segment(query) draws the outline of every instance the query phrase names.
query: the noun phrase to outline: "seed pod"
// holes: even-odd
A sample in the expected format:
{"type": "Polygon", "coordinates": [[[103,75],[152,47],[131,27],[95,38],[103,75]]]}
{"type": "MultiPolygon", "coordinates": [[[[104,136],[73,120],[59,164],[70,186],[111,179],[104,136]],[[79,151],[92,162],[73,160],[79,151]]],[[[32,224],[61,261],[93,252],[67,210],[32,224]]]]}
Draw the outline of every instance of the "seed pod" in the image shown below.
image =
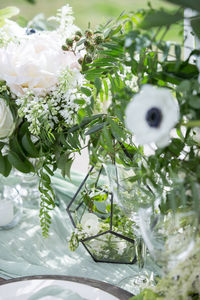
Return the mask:
{"type": "Polygon", "coordinates": [[[85,31],[85,36],[88,38],[92,37],[93,33],[92,31],[88,29],[88,30],[85,31]]]}
{"type": "Polygon", "coordinates": [[[73,45],[73,40],[71,39],[66,39],[66,45],[70,47],[74,46],[73,45]]]}
{"type": "Polygon", "coordinates": [[[64,51],[68,51],[69,49],[66,45],[62,45],[62,50],[64,51]]]}
{"type": "Polygon", "coordinates": [[[90,55],[86,55],[85,58],[85,62],[87,63],[91,63],[92,61],[92,57],[90,55]]]}
{"type": "Polygon", "coordinates": [[[83,62],[83,58],[79,58],[78,61],[78,62],[81,66],[83,62]]]}
{"type": "Polygon", "coordinates": [[[82,31],[76,31],[75,35],[79,35],[77,36],[82,37],[83,36],[81,32],[82,31]]]}
{"type": "Polygon", "coordinates": [[[80,36],[79,35],[75,35],[74,39],[75,41],[79,41],[80,40],[80,36]]]}
{"type": "Polygon", "coordinates": [[[97,35],[94,40],[95,44],[101,44],[103,41],[103,36],[101,35],[97,35]]]}
{"type": "Polygon", "coordinates": [[[91,46],[91,43],[87,40],[85,40],[84,45],[87,49],[88,48],[91,46]]]}

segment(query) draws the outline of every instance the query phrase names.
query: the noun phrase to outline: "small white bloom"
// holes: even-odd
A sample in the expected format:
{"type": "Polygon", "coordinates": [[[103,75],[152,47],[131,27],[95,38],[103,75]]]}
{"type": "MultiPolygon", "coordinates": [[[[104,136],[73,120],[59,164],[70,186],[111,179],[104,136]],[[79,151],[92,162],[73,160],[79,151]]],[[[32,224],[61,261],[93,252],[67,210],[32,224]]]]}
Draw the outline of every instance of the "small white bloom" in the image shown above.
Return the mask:
{"type": "Polygon", "coordinates": [[[200,127],[194,127],[193,129],[192,127],[191,133],[193,140],[199,144],[200,144],[200,127]]]}
{"type": "Polygon", "coordinates": [[[26,35],[25,29],[19,26],[16,22],[6,19],[5,22],[4,26],[0,28],[0,39],[4,45],[8,44],[10,41],[17,42],[26,35]]]}
{"type": "Polygon", "coordinates": [[[128,105],[126,109],[126,117],[125,122],[127,127],[135,136],[137,142],[142,145],[149,144],[153,142],[157,144],[158,147],[164,147],[168,145],[170,138],[170,132],[172,128],[176,125],[179,119],[179,108],[178,104],[176,100],[171,94],[169,90],[165,88],[157,88],[151,85],[144,85],[139,93],[133,97],[132,101],[128,105]]]}
{"type": "Polygon", "coordinates": [[[57,33],[58,34],[63,37],[63,42],[64,42],[66,38],[72,38],[74,35],[76,31],[80,31],[80,29],[75,25],[72,23],[74,22],[73,11],[69,4],[67,4],[60,9],[58,9],[57,16],[53,16],[48,19],[51,21],[56,21],[59,25],[59,26],[56,31],[57,33]]]}
{"type": "Polygon", "coordinates": [[[100,223],[98,222],[98,218],[95,214],[91,213],[85,213],[82,218],[81,220],[81,224],[84,232],[88,233],[87,234],[92,236],[98,234],[98,233],[100,230],[100,223]]]}
{"type": "Polygon", "coordinates": [[[7,46],[0,49],[0,79],[5,81],[15,95],[19,96],[23,96],[29,89],[33,91],[35,95],[45,95],[53,87],[58,84],[61,73],[66,69],[73,71],[80,72],[80,65],[78,64],[78,60],[74,53],[69,51],[63,51],[61,47],[62,43],[54,32],[44,32],[40,33],[36,33],[28,36],[22,40],[20,44],[10,43],[7,46]]]}
{"type": "Polygon", "coordinates": [[[6,138],[7,137],[11,135],[14,129],[14,123],[12,114],[9,108],[6,104],[4,100],[5,99],[0,98],[0,139],[6,138]]]}

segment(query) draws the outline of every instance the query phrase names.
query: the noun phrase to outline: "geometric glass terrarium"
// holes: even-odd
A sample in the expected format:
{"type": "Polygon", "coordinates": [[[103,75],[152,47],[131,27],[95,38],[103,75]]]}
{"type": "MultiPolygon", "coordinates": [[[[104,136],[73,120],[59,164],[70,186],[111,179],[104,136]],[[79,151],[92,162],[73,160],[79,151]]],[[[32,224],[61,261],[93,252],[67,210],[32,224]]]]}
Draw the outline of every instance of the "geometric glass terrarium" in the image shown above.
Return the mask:
{"type": "Polygon", "coordinates": [[[98,167],[96,166],[91,168],[67,207],[67,211],[75,230],[71,237],[70,244],[71,250],[75,250],[77,247],[80,241],[89,253],[95,262],[115,263],[126,264],[132,264],[136,262],[138,253],[141,249],[141,240],[136,239],[134,232],[134,223],[124,214],[122,209],[114,202],[114,198],[108,187],[108,180],[103,166],[98,167]]]}

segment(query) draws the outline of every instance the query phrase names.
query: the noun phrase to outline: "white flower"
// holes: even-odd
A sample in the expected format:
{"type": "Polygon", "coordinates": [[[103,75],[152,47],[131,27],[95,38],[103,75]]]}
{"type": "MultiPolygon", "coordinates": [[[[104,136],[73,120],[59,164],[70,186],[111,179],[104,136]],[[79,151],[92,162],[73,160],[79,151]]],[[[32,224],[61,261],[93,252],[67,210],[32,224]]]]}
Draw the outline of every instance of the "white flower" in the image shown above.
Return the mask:
{"type": "Polygon", "coordinates": [[[70,4],[67,4],[60,9],[58,9],[57,16],[53,16],[48,19],[51,21],[56,21],[59,25],[59,26],[56,30],[57,34],[61,35],[64,38],[63,43],[66,39],[67,38],[72,38],[75,34],[76,31],[80,31],[79,27],[73,24],[74,20],[72,8],[68,5],[70,4]]]}
{"type": "Polygon", "coordinates": [[[157,88],[151,85],[144,85],[139,93],[133,97],[132,101],[128,105],[126,109],[126,117],[125,122],[128,129],[135,135],[136,141],[140,144],[148,144],[153,142],[157,144],[158,147],[164,147],[169,144],[170,133],[171,129],[175,126],[178,121],[179,117],[179,108],[178,104],[176,100],[171,94],[169,90],[165,88],[157,88]]]}
{"type": "Polygon", "coordinates": [[[192,128],[191,133],[191,137],[192,135],[193,140],[199,144],[200,144],[200,128],[199,127],[196,127],[192,128]]]}
{"type": "Polygon", "coordinates": [[[82,218],[81,220],[81,224],[84,232],[88,233],[87,234],[92,236],[98,234],[98,233],[100,230],[100,223],[98,222],[98,218],[95,214],[91,213],[85,213],[82,218]]]}
{"type": "Polygon", "coordinates": [[[14,123],[12,114],[9,108],[6,104],[4,100],[5,99],[0,98],[0,139],[6,138],[7,137],[11,135],[14,129],[14,123]]]}
{"type": "Polygon", "coordinates": [[[7,19],[5,20],[5,24],[4,26],[0,28],[0,37],[1,43],[5,44],[5,45],[11,41],[19,41],[19,39],[25,36],[25,29],[19,26],[16,22],[7,19]]]}
{"type": "Polygon", "coordinates": [[[71,51],[63,51],[61,47],[62,43],[55,32],[46,32],[38,33],[27,36],[26,39],[22,40],[20,44],[9,43],[8,46],[0,49],[0,79],[6,81],[12,92],[18,96],[23,96],[28,90],[32,90],[37,95],[45,95],[53,87],[59,83],[59,79],[61,72],[67,68],[70,70],[80,69],[80,65],[78,64],[77,57],[71,51]]]}

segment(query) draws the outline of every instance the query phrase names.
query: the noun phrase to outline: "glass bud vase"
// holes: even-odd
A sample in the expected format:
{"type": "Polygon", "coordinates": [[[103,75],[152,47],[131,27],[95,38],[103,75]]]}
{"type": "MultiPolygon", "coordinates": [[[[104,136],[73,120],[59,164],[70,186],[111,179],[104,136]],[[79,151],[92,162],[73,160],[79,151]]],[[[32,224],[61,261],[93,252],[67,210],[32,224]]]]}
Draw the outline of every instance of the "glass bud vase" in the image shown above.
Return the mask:
{"type": "Polygon", "coordinates": [[[3,185],[1,180],[0,189],[0,230],[3,230],[10,229],[17,225],[21,219],[23,211],[23,206],[22,199],[19,193],[16,188],[12,186],[8,186],[4,184],[3,185]]]}

